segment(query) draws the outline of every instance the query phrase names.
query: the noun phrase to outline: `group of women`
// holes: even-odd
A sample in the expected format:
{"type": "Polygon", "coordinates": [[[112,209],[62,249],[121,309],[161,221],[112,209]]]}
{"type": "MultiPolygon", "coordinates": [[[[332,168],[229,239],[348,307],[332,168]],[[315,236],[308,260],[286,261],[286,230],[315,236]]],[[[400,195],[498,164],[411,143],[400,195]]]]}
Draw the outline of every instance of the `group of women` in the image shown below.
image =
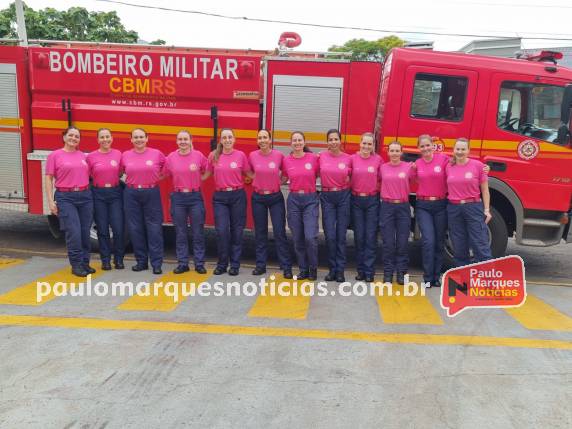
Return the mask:
{"type": "Polygon", "coordinates": [[[192,230],[194,266],[198,273],[205,273],[205,209],[200,183],[213,175],[215,188],[212,200],[219,257],[213,274],[239,275],[243,232],[246,222],[247,200],[244,184],[252,182],[253,189],[251,201],[256,243],[256,264],[252,275],[265,274],[268,255],[268,219],[270,215],[278,259],[285,279],[293,279],[292,264],[286,233],[286,220],[291,231],[299,271],[297,279],[317,280],[319,207],[322,207],[322,223],[327,245],[329,271],[324,280],[343,282],[346,263],[346,231],[353,224],[357,264],[357,280],[374,281],[377,232],[381,228],[383,244],[383,281],[403,283],[408,269],[407,244],[411,227],[410,187],[415,181],[418,187],[415,209],[422,237],[424,281],[434,286],[439,286],[447,226],[452,241],[457,265],[469,264],[469,247],[478,261],[491,259],[486,223],[491,219],[487,177],[488,167],[469,157],[469,141],[457,139],[451,158],[434,151],[430,135],[420,135],[418,143],[421,156],[415,163],[401,161],[402,147],[396,140],[388,146],[389,162],[384,162],[375,151],[373,133],[362,134],[359,151],[351,155],[342,151],[340,131],[332,129],[326,133],[327,149],[317,155],[307,147],[304,134],[298,130],[291,134],[291,152],[287,155],[273,148],[269,130],[259,130],[257,138],[258,148],[247,156],[236,148],[233,129],[222,129],[216,149],[207,157],[193,148],[191,133],[183,130],[176,135],[178,148],[166,157],[158,150],[147,147],[148,135],[142,128],[131,132],[132,149],[122,153],[112,148],[112,135],[109,129],[100,129],[97,134],[99,149],[87,155],[79,151],[80,131],[71,126],[63,132],[64,148],[51,152],[46,163],[46,190],[50,211],[59,217],[61,229],[65,231],[69,259],[74,275],[85,276],[95,271],[89,264],[90,225],[95,218],[103,270],[111,270],[111,255],[116,269],[123,269],[124,234],[123,227],[125,217],[136,260],[133,271],[147,270],[151,264],[154,274],[162,273],[163,251],[163,214],[158,183],[166,176],[172,177],[171,214],[176,233],[177,274],[189,271],[189,246],[187,230],[190,219],[192,230]],[[281,189],[283,183],[290,184],[286,202],[281,189]],[[126,176],[124,190],[120,180],[122,174],[126,176]],[[317,192],[317,179],[321,181],[321,192],[317,192]]]}

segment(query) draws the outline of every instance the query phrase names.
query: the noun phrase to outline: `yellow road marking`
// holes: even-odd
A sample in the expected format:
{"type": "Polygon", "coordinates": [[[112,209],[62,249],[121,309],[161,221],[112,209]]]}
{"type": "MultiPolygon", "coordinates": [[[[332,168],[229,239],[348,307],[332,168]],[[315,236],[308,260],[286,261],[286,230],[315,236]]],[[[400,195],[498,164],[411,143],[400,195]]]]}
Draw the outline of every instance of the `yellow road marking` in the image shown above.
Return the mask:
{"type": "Polygon", "coordinates": [[[520,307],[505,310],[526,328],[532,330],[540,330],[563,331],[572,332],[572,318],[565,315],[535,296],[528,293],[525,303],[520,307]]]}
{"type": "Polygon", "coordinates": [[[187,296],[183,296],[183,292],[190,293],[201,283],[207,280],[211,274],[201,274],[191,271],[186,273],[178,275],[170,273],[161,277],[154,282],[157,283],[163,283],[162,287],[157,288],[156,296],[153,291],[153,283],[151,283],[151,293],[148,295],[134,295],[116,308],[120,310],[139,311],[157,311],[166,312],[173,311],[182,302],[187,299],[187,296]]]}
{"type": "Polygon", "coordinates": [[[393,324],[418,324],[443,325],[443,321],[437,311],[426,296],[421,296],[421,289],[413,296],[404,296],[404,286],[393,284],[392,296],[389,296],[385,287],[382,294],[378,294],[376,297],[378,304],[381,317],[384,323],[393,324]]]}
{"type": "MultiPolygon", "coordinates": [[[[284,279],[283,275],[274,274],[275,278],[274,282],[277,292],[281,283],[289,283],[283,289],[286,294],[283,296],[277,293],[271,296],[269,287],[265,295],[260,294],[248,314],[249,317],[271,318],[290,319],[306,319],[310,302],[310,296],[302,296],[302,289],[303,281],[296,281],[284,279]]],[[[270,276],[266,282],[272,282],[270,276]]]]}
{"type": "MultiPolygon", "coordinates": [[[[56,298],[56,293],[65,293],[70,291],[72,286],[76,286],[80,283],[87,283],[87,278],[78,277],[71,274],[71,268],[67,267],[49,275],[42,277],[31,282],[18,287],[4,294],[0,295],[0,304],[9,305],[36,306],[42,305],[56,298]],[[48,283],[51,287],[48,295],[44,296],[38,302],[38,283],[42,282],[48,283]],[[62,283],[57,286],[56,283],[62,283]]],[[[95,273],[90,276],[92,280],[101,275],[102,271],[98,269],[95,273]]]]}
{"type": "Polygon", "coordinates": [[[343,331],[287,328],[259,327],[232,325],[220,325],[166,322],[122,320],[112,320],[89,318],[70,318],[14,315],[0,315],[0,326],[52,327],[57,328],[82,329],[117,330],[148,331],[234,335],[243,335],[265,337],[282,337],[316,339],[330,339],[365,342],[414,344],[425,345],[452,345],[550,349],[572,350],[572,341],[519,338],[422,334],[383,333],[356,331],[343,331]]]}
{"type": "Polygon", "coordinates": [[[5,258],[0,258],[0,270],[5,269],[21,264],[21,263],[25,261],[21,259],[5,258]]]}

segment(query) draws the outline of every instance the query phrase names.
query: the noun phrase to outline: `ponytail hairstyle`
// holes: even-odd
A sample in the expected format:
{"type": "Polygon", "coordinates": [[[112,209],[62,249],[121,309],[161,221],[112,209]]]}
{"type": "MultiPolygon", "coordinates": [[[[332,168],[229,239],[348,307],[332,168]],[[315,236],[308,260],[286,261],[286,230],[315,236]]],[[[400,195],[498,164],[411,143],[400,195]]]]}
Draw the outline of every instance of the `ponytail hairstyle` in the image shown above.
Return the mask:
{"type": "Polygon", "coordinates": [[[214,164],[217,164],[221,154],[223,150],[223,146],[220,140],[221,136],[224,131],[229,131],[232,133],[233,137],[235,137],[234,132],[232,128],[221,128],[219,135],[219,140],[215,149],[212,153],[213,155],[214,164]]]}
{"type": "MultiPolygon", "coordinates": [[[[470,149],[470,144],[468,139],[466,138],[457,138],[454,146],[456,146],[457,143],[466,143],[467,147],[467,149],[470,149]]],[[[453,150],[453,155],[451,158],[450,163],[451,165],[455,165],[456,163],[456,158],[453,150]]]]}

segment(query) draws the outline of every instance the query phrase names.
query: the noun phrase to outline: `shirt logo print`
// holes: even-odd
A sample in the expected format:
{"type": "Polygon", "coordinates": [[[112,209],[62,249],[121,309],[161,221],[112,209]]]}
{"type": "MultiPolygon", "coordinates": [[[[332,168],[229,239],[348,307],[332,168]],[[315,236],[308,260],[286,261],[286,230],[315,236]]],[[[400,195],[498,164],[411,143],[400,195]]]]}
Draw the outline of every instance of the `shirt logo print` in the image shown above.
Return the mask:
{"type": "Polygon", "coordinates": [[[466,178],[464,179],[472,179],[473,177],[473,176],[472,172],[466,172],[464,177],[466,178]]]}
{"type": "Polygon", "coordinates": [[[400,172],[398,175],[398,177],[403,179],[404,178],[406,177],[406,173],[404,172],[400,172]]]}
{"type": "Polygon", "coordinates": [[[312,165],[310,163],[306,163],[305,165],[305,169],[310,170],[312,169],[312,165]]]}
{"type": "Polygon", "coordinates": [[[435,166],[434,168],[434,172],[439,173],[442,171],[441,167],[439,166],[435,166]]]}
{"type": "Polygon", "coordinates": [[[110,162],[111,166],[116,167],[118,164],[116,160],[111,160],[110,162]]]}
{"type": "Polygon", "coordinates": [[[230,163],[230,168],[235,169],[238,167],[237,163],[233,161],[233,162],[230,163]]]}
{"type": "Polygon", "coordinates": [[[374,167],[373,166],[369,166],[367,169],[368,172],[370,173],[374,173],[375,171],[374,167]]]}
{"type": "Polygon", "coordinates": [[[191,171],[196,171],[197,169],[197,165],[195,163],[191,163],[189,167],[191,171]]]}
{"type": "Polygon", "coordinates": [[[268,165],[269,168],[271,169],[275,169],[276,167],[276,166],[275,162],[270,162],[268,165]]]}
{"type": "Polygon", "coordinates": [[[339,163],[338,166],[339,169],[345,169],[346,166],[345,163],[341,162],[343,163],[339,163]]]}
{"type": "Polygon", "coordinates": [[[153,165],[153,161],[151,160],[147,160],[146,163],[146,165],[151,166],[153,165]]]}

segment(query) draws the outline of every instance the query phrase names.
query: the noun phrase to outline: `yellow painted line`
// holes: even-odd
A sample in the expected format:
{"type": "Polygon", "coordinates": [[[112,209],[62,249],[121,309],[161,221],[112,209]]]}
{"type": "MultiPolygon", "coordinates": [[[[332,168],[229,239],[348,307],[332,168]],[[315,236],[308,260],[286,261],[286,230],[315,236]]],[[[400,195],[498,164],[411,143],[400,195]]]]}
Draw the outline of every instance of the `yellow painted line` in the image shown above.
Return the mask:
{"type": "Polygon", "coordinates": [[[572,318],[565,315],[543,301],[534,295],[528,294],[525,303],[520,307],[505,310],[522,325],[526,328],[532,330],[540,330],[563,331],[572,332],[572,318]]]}
{"type": "MultiPolygon", "coordinates": [[[[80,283],[86,283],[88,279],[72,275],[70,266],[58,271],[18,287],[4,294],[0,295],[0,304],[7,305],[36,306],[42,305],[56,298],[56,293],[62,293],[69,292],[72,288],[80,283]],[[38,301],[38,283],[41,282],[49,283],[50,287],[49,294],[41,298],[41,301],[38,301]],[[56,283],[62,283],[57,286],[56,283]]],[[[90,276],[92,280],[100,276],[103,272],[98,269],[95,273],[90,276]]]]}
{"type": "Polygon", "coordinates": [[[22,127],[24,123],[23,119],[19,118],[14,118],[2,117],[4,118],[0,118],[0,126],[18,127],[22,127]]]}
{"type": "Polygon", "coordinates": [[[0,326],[50,327],[55,328],[111,330],[169,332],[270,337],[302,338],[309,339],[329,339],[362,342],[415,344],[422,345],[453,345],[491,347],[501,347],[572,350],[572,341],[481,336],[387,333],[382,333],[358,331],[344,331],[245,326],[146,321],[128,320],[115,320],[88,318],[71,318],[18,315],[0,315],[0,326]]]}
{"type": "Polygon", "coordinates": [[[190,293],[196,289],[200,283],[205,282],[210,276],[210,274],[201,274],[192,271],[178,275],[172,273],[165,275],[154,281],[155,284],[162,283],[162,287],[157,287],[157,294],[153,292],[154,286],[152,281],[150,295],[134,295],[118,306],[117,309],[131,311],[155,311],[166,312],[173,311],[181,303],[188,298],[183,293],[190,293]]]}
{"type": "MultiPolygon", "coordinates": [[[[103,127],[111,129],[113,131],[130,133],[135,128],[144,128],[148,133],[169,134],[176,135],[182,129],[188,129],[193,135],[202,136],[212,136],[213,128],[190,127],[180,126],[176,126],[156,125],[140,123],[136,124],[122,123],[98,122],[74,121],[74,125],[83,130],[89,130],[94,131],[103,127]]],[[[33,119],[32,124],[33,128],[59,129],[64,129],[68,126],[67,121],[53,120],[33,119]]],[[[235,129],[234,131],[236,138],[251,138],[256,139],[257,135],[257,130],[235,129]]]]}
{"type": "MultiPolygon", "coordinates": [[[[259,295],[248,314],[249,317],[290,319],[298,319],[296,320],[306,319],[310,302],[310,297],[302,295],[302,289],[303,281],[296,281],[284,279],[283,275],[274,274],[275,278],[274,281],[277,291],[281,283],[288,283],[283,288],[285,295],[283,296],[277,293],[273,295],[270,292],[270,286],[266,290],[266,295],[259,295]]],[[[272,282],[271,277],[267,278],[268,283],[272,282]]]]}
{"type": "Polygon", "coordinates": [[[387,288],[384,288],[376,297],[381,317],[384,323],[393,324],[415,324],[438,325],[443,325],[443,321],[439,314],[427,297],[422,295],[420,290],[413,296],[404,296],[404,286],[398,285],[394,282],[391,297],[387,292],[387,288]]]}
{"type": "Polygon", "coordinates": [[[21,259],[5,258],[0,258],[0,270],[6,269],[20,264],[25,261],[21,259]]]}

